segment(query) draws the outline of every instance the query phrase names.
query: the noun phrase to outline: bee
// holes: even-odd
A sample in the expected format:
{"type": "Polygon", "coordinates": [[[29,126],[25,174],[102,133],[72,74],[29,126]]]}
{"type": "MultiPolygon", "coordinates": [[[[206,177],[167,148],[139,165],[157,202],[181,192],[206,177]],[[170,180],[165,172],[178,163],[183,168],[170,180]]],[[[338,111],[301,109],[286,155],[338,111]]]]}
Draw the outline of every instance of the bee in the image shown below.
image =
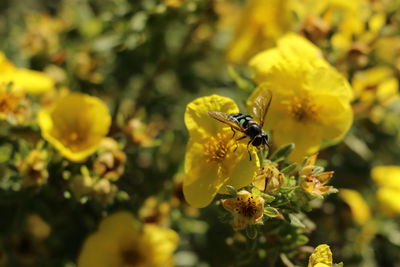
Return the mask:
{"type": "MultiPolygon", "coordinates": [[[[227,114],[227,113],[216,111],[208,111],[208,114],[213,118],[217,120],[230,126],[233,133],[232,139],[234,137],[237,131],[243,133],[244,135],[235,140],[237,141],[241,140],[247,137],[250,139],[247,145],[248,152],[251,160],[251,154],[249,150],[249,145],[252,145],[258,149],[262,149],[266,146],[269,147],[269,138],[268,134],[263,131],[264,122],[270,106],[272,99],[272,94],[269,90],[265,90],[264,93],[260,94],[254,101],[253,112],[257,120],[254,120],[252,116],[240,113],[227,114]]],[[[238,148],[236,146],[235,150],[238,148]]]]}

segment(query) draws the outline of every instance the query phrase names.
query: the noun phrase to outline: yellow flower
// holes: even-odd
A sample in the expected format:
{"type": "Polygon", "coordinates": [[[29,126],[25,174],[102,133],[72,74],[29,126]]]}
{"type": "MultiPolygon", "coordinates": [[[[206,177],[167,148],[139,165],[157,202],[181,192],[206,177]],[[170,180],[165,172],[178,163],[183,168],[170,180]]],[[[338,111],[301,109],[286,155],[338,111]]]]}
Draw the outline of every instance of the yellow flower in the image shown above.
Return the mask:
{"type": "Polygon", "coordinates": [[[352,90],[345,78],[330,66],[320,56],[317,49],[311,44],[307,44],[306,40],[294,35],[288,35],[282,39],[276,48],[260,53],[251,60],[250,65],[255,72],[255,80],[261,84],[253,93],[247,101],[249,107],[253,106],[254,101],[265,89],[272,92],[273,98],[269,112],[266,119],[266,128],[272,131],[272,140],[278,147],[289,143],[293,143],[297,146],[289,157],[293,160],[299,162],[306,156],[316,152],[322,147],[334,144],[341,140],[351,126],[353,116],[350,103],[352,96],[352,90]]]}
{"type": "Polygon", "coordinates": [[[6,120],[13,124],[22,124],[27,121],[31,113],[31,104],[29,100],[25,96],[24,92],[16,92],[4,84],[0,84],[0,120],[6,120]]]}
{"type": "Polygon", "coordinates": [[[68,22],[64,19],[60,17],[53,17],[46,14],[42,13],[30,12],[25,18],[25,25],[27,25],[27,29],[22,36],[21,41],[22,48],[27,52],[32,55],[45,54],[53,54],[60,50],[60,36],[62,31],[68,26],[68,22]]]}
{"type": "Polygon", "coordinates": [[[173,253],[177,246],[178,240],[178,235],[173,230],[161,228],[155,225],[144,225],[141,230],[139,224],[129,212],[119,212],[105,218],[101,223],[97,232],[87,238],[82,248],[78,261],[78,267],[98,267],[149,266],[157,267],[160,266],[174,266],[173,253]]]}
{"type": "Polygon", "coordinates": [[[225,209],[233,213],[234,217],[232,222],[232,226],[234,230],[240,230],[246,228],[250,224],[257,224],[262,223],[262,220],[264,208],[264,199],[260,196],[254,195],[245,190],[241,190],[243,191],[238,192],[236,198],[233,198],[222,200],[222,204],[225,209]]]}
{"type": "Polygon", "coordinates": [[[301,185],[303,190],[317,197],[322,197],[322,195],[327,193],[332,187],[324,185],[329,182],[334,173],[333,171],[321,172],[316,172],[316,168],[315,163],[317,157],[317,153],[308,158],[306,162],[300,172],[301,181],[301,185]]]}
{"type": "Polygon", "coordinates": [[[233,40],[230,45],[227,52],[227,60],[233,63],[239,63],[247,60],[259,51],[273,46],[278,38],[286,32],[288,31],[292,23],[292,15],[290,9],[290,1],[286,0],[271,0],[267,1],[263,0],[250,0],[247,7],[245,8],[237,25],[233,40]]]}
{"type": "Polygon", "coordinates": [[[38,121],[42,132],[42,136],[49,142],[65,157],[72,161],[78,162],[83,161],[89,156],[96,151],[102,139],[107,133],[111,122],[111,118],[107,107],[99,98],[79,93],[71,93],[58,99],[51,105],[40,110],[38,116],[38,121]]]}
{"type": "Polygon", "coordinates": [[[352,81],[352,85],[354,89],[356,96],[360,101],[372,104],[372,102],[377,101],[383,105],[388,105],[398,98],[398,85],[393,70],[387,67],[383,66],[379,66],[363,71],[357,72],[354,77],[352,81]]]}
{"type": "Polygon", "coordinates": [[[360,194],[360,193],[354,190],[348,189],[340,189],[339,191],[339,195],[346,203],[349,206],[355,222],[360,225],[363,225],[370,220],[371,216],[371,213],[368,205],[360,194]]]}
{"type": "Polygon", "coordinates": [[[17,162],[17,168],[19,172],[23,178],[22,185],[27,187],[32,186],[38,186],[44,184],[47,180],[48,176],[47,165],[47,154],[45,151],[41,151],[37,149],[33,149],[35,150],[31,150],[25,159],[17,162]]]}
{"type": "Polygon", "coordinates": [[[170,209],[170,204],[166,202],[160,202],[156,197],[152,196],[148,198],[147,198],[141,207],[139,211],[139,217],[142,222],[156,224],[162,226],[167,224],[169,219],[170,209]]]}
{"type": "Polygon", "coordinates": [[[315,248],[314,252],[310,255],[309,260],[308,267],[331,267],[333,263],[332,254],[332,253],[328,245],[324,244],[322,244],[315,248]]]}
{"type": "Polygon", "coordinates": [[[185,160],[185,177],[183,183],[183,191],[185,198],[189,204],[195,207],[205,207],[211,202],[217,193],[227,193],[226,189],[226,185],[230,185],[236,188],[240,188],[249,185],[259,165],[258,159],[252,146],[248,146],[252,155],[252,160],[249,159],[246,140],[236,142],[235,139],[241,134],[236,132],[236,137],[233,138],[233,133],[229,126],[212,118],[208,115],[208,111],[218,111],[228,113],[237,113],[238,109],[235,103],[231,99],[212,94],[212,96],[202,97],[195,100],[188,104],[185,113],[185,124],[189,132],[190,136],[186,151],[185,160]]]}
{"type": "Polygon", "coordinates": [[[263,192],[272,192],[277,190],[280,188],[284,181],[284,175],[273,165],[269,164],[262,167],[257,171],[256,175],[253,180],[252,184],[256,187],[263,192]]]}
{"type": "Polygon", "coordinates": [[[27,69],[19,68],[15,67],[12,62],[7,59],[4,54],[0,52],[0,84],[6,84],[13,83],[13,90],[21,90],[24,92],[32,94],[41,94],[50,91],[54,90],[54,81],[48,76],[44,73],[27,69]]]}
{"type": "Polygon", "coordinates": [[[373,179],[378,186],[377,197],[382,212],[386,215],[391,216],[395,216],[400,214],[400,200],[398,196],[400,193],[400,166],[379,166],[373,168],[371,174],[373,179]]]}
{"type": "Polygon", "coordinates": [[[94,160],[93,165],[93,171],[98,175],[103,178],[108,179],[112,181],[117,181],[124,171],[125,167],[126,159],[126,155],[121,149],[119,144],[114,139],[110,138],[104,138],[101,142],[99,148],[99,153],[98,157],[94,160]]]}

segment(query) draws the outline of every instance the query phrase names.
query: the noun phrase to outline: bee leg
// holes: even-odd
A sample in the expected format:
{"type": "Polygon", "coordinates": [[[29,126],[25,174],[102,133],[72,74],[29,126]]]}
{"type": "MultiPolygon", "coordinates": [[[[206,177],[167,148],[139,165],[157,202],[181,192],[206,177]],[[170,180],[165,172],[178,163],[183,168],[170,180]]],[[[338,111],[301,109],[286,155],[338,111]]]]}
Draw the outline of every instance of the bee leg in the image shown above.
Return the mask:
{"type": "Polygon", "coordinates": [[[250,162],[252,160],[251,153],[249,147],[249,146],[253,140],[250,140],[247,145],[247,149],[248,151],[250,162]]]}
{"type": "Polygon", "coordinates": [[[231,126],[231,129],[233,133],[232,137],[230,138],[234,138],[234,137],[236,133],[236,132],[231,126]]]}
{"type": "Polygon", "coordinates": [[[247,137],[246,135],[244,136],[243,136],[235,140],[236,142],[235,141],[236,148],[235,146],[234,152],[237,150],[238,146],[238,141],[239,141],[247,137]]]}

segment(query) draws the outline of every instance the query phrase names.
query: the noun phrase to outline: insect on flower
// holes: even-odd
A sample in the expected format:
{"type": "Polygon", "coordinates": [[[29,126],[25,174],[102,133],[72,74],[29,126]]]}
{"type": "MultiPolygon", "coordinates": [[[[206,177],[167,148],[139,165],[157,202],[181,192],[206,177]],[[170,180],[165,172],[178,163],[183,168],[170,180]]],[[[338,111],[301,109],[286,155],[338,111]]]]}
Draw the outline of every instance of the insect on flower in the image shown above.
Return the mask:
{"type": "Polygon", "coordinates": [[[249,137],[250,139],[247,145],[247,148],[249,152],[250,159],[251,161],[251,155],[249,149],[250,144],[259,149],[264,149],[265,145],[269,147],[269,138],[268,134],[263,131],[263,127],[267,113],[271,103],[272,99],[272,94],[269,90],[265,90],[263,94],[261,94],[255,99],[254,103],[253,112],[256,118],[256,122],[252,116],[240,113],[228,114],[223,112],[215,111],[208,111],[208,114],[215,119],[230,126],[234,134],[233,133],[232,139],[238,131],[244,134],[244,136],[239,137],[236,141],[249,137]]]}

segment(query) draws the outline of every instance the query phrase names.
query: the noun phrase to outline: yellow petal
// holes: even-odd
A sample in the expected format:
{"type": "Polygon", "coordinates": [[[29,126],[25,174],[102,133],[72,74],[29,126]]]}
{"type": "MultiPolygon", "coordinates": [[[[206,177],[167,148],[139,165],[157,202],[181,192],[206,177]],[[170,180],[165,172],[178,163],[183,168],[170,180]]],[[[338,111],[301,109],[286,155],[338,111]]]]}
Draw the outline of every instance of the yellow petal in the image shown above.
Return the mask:
{"type": "Polygon", "coordinates": [[[282,123],[276,126],[274,126],[272,136],[272,142],[278,147],[291,143],[295,143],[295,148],[289,156],[290,159],[296,162],[302,162],[305,157],[317,152],[319,150],[321,141],[321,132],[320,128],[312,124],[305,124],[292,120],[287,120],[286,125],[282,123]]]}
{"type": "Polygon", "coordinates": [[[321,132],[321,137],[325,139],[331,139],[331,143],[335,141],[340,141],[350,128],[352,124],[353,118],[353,113],[350,104],[342,101],[338,97],[327,95],[319,95],[314,98],[315,103],[320,103],[319,114],[321,126],[320,128],[321,132]]]}
{"type": "Polygon", "coordinates": [[[16,89],[20,89],[26,93],[35,94],[40,94],[54,90],[54,81],[50,77],[45,74],[41,72],[25,69],[17,69],[16,71],[8,75],[2,76],[0,74],[0,82],[12,82],[16,89]]]}
{"type": "Polygon", "coordinates": [[[371,174],[373,179],[378,186],[385,187],[389,187],[393,188],[400,189],[400,166],[377,166],[372,169],[371,174]]]}
{"type": "Polygon", "coordinates": [[[384,213],[385,215],[390,216],[396,216],[400,214],[400,198],[399,200],[400,189],[396,188],[384,187],[378,189],[377,194],[377,198],[380,205],[380,211],[384,213]]]}
{"type": "Polygon", "coordinates": [[[307,81],[310,87],[314,89],[312,94],[323,95],[331,95],[336,97],[341,100],[347,103],[352,100],[353,96],[353,91],[350,85],[344,77],[333,68],[324,68],[320,67],[313,70],[307,76],[307,81]]]}
{"type": "Polygon", "coordinates": [[[78,267],[90,267],[94,266],[101,267],[118,266],[120,263],[120,257],[119,244],[108,237],[103,235],[99,233],[96,233],[87,238],[81,250],[81,252],[78,258],[78,267]]]}
{"type": "Polygon", "coordinates": [[[208,114],[208,111],[217,111],[227,113],[227,114],[239,112],[238,108],[234,101],[230,98],[224,97],[217,95],[210,95],[212,96],[201,97],[189,103],[186,108],[184,120],[187,128],[191,137],[196,138],[207,136],[214,136],[224,128],[228,127],[221,122],[217,121],[208,114]]]}
{"type": "Polygon", "coordinates": [[[226,186],[230,185],[238,189],[242,188],[250,184],[251,184],[253,178],[260,165],[259,160],[255,151],[250,144],[251,161],[248,153],[246,143],[249,141],[242,141],[235,152],[235,156],[230,158],[224,162],[224,168],[229,171],[229,178],[221,188],[218,193],[224,194],[228,193],[226,186]]]}
{"type": "Polygon", "coordinates": [[[232,228],[235,230],[241,230],[245,228],[248,224],[248,219],[246,217],[239,215],[235,215],[232,222],[232,228]]]}
{"type": "Polygon", "coordinates": [[[369,221],[371,217],[371,213],[368,205],[363,198],[360,193],[354,190],[348,189],[340,189],[339,191],[339,195],[349,206],[354,220],[357,224],[362,225],[369,221]]]}
{"type": "Polygon", "coordinates": [[[227,210],[231,212],[235,212],[236,207],[237,208],[240,201],[235,198],[231,198],[223,200],[222,201],[222,206],[227,210]]]}
{"type": "Polygon", "coordinates": [[[318,265],[316,264],[325,264],[328,266],[332,266],[332,262],[333,262],[332,258],[332,254],[330,249],[328,245],[324,244],[322,244],[315,248],[314,252],[312,254],[309,259],[309,262],[308,267],[314,267],[318,265]]]}
{"type": "Polygon", "coordinates": [[[185,172],[186,174],[183,183],[183,191],[186,201],[192,206],[200,208],[209,205],[217,193],[228,179],[230,177],[221,175],[221,171],[218,163],[212,162],[207,163],[205,162],[203,145],[189,140],[185,158],[185,172]]]}

